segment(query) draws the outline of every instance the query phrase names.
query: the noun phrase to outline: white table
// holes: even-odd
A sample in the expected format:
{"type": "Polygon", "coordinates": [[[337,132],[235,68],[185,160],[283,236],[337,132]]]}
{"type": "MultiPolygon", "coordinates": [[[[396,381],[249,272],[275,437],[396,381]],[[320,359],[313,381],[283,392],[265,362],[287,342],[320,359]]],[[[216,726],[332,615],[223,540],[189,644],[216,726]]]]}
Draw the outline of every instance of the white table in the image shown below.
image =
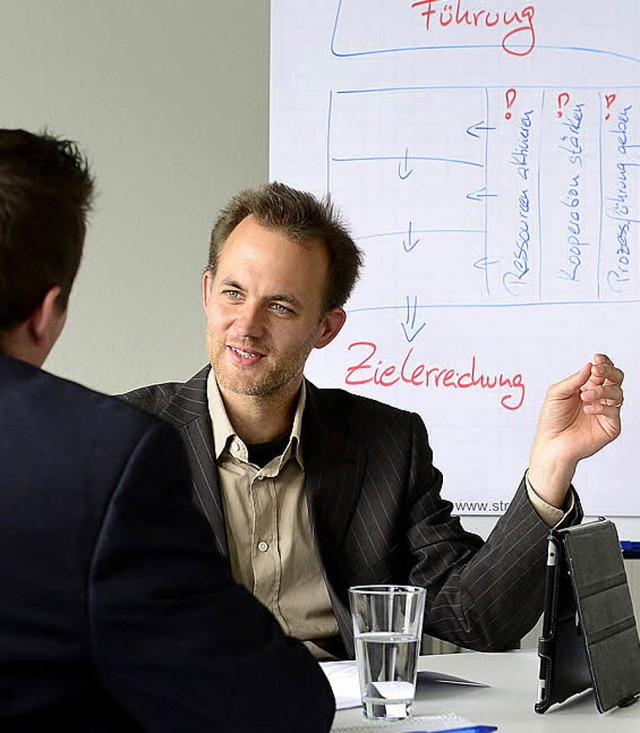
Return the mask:
{"type": "MultiPolygon", "coordinates": [[[[640,701],[626,708],[616,708],[604,714],[598,713],[592,691],[585,692],[541,715],[535,712],[533,707],[536,700],[538,675],[538,659],[536,651],[516,651],[496,654],[467,653],[425,656],[420,658],[420,668],[445,673],[488,684],[490,688],[436,684],[418,693],[414,706],[414,715],[435,715],[447,712],[456,713],[476,724],[498,725],[498,733],[562,732],[567,733],[588,733],[593,730],[602,733],[640,733],[640,701]]],[[[337,711],[336,722],[341,724],[362,722],[362,712],[358,709],[337,711]]],[[[380,727],[374,723],[371,728],[380,727]]],[[[392,733],[393,727],[387,728],[392,733]]]]}

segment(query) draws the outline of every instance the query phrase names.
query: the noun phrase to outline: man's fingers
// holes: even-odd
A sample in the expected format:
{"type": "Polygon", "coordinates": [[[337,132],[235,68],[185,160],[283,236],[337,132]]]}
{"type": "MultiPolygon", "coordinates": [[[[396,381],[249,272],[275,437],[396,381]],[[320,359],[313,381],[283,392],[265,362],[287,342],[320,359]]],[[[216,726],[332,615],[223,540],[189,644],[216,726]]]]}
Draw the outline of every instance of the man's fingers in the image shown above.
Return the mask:
{"type": "Polygon", "coordinates": [[[594,364],[599,364],[613,366],[614,364],[613,362],[607,355],[598,353],[594,357],[594,364]]]}
{"type": "Polygon", "coordinates": [[[622,405],[624,398],[622,389],[614,385],[611,385],[600,388],[594,389],[589,389],[581,393],[581,399],[587,404],[595,404],[599,403],[607,406],[618,407],[622,405]]]}
{"type": "Polygon", "coordinates": [[[577,372],[552,386],[549,390],[549,395],[554,398],[559,399],[567,398],[572,396],[580,390],[587,382],[590,376],[592,368],[592,363],[587,363],[577,372]]]}
{"type": "Polygon", "coordinates": [[[589,381],[584,386],[581,391],[581,396],[583,401],[606,400],[613,402],[619,401],[622,397],[623,391],[619,383],[607,382],[601,385],[594,385],[589,381]]]}
{"type": "Polygon", "coordinates": [[[622,384],[624,377],[624,373],[621,369],[617,368],[609,357],[603,354],[595,354],[592,370],[592,375],[603,381],[607,380],[615,383],[619,385],[622,384]]]}
{"type": "Polygon", "coordinates": [[[611,367],[607,372],[606,377],[606,381],[621,385],[624,379],[624,372],[620,369],[615,367],[611,367]]]}
{"type": "Polygon", "coordinates": [[[550,397],[556,399],[568,399],[579,393],[584,404],[591,404],[603,400],[603,404],[618,406],[623,400],[621,386],[625,374],[614,365],[610,358],[603,354],[596,354],[593,362],[587,363],[577,372],[552,386],[547,393],[550,397]]]}

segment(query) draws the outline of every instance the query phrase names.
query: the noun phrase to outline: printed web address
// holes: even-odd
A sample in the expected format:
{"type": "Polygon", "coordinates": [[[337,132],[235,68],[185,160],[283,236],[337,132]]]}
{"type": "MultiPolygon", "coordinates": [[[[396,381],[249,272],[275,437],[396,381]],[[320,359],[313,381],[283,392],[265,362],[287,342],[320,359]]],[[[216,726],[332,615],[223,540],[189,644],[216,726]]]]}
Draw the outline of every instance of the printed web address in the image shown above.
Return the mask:
{"type": "Polygon", "coordinates": [[[489,514],[504,513],[509,506],[510,502],[506,501],[464,501],[462,502],[454,502],[454,513],[460,515],[482,514],[491,513],[489,514]]]}

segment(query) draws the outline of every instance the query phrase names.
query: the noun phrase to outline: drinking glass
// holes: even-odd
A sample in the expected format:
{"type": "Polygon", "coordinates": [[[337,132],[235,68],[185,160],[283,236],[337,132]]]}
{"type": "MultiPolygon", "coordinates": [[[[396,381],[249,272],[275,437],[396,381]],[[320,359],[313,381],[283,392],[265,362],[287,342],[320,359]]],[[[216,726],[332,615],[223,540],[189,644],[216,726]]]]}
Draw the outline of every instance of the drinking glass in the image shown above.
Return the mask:
{"type": "Polygon", "coordinates": [[[415,693],[415,687],[426,594],[425,588],[397,585],[352,586],[349,591],[362,704],[365,717],[375,719],[401,719],[410,716],[415,693]]]}

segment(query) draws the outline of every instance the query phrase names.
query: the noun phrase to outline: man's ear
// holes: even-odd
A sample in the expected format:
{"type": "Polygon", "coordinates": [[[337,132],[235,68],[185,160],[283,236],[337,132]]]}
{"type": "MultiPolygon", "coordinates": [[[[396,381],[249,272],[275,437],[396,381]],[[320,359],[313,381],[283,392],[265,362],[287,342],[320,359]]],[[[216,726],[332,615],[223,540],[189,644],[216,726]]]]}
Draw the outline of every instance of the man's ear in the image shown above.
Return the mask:
{"type": "Polygon", "coordinates": [[[202,303],[204,311],[206,312],[208,308],[209,300],[211,289],[212,284],[214,279],[213,274],[209,269],[204,274],[202,282],[202,303]]]}
{"type": "Polygon", "coordinates": [[[60,335],[66,319],[66,309],[61,308],[58,300],[62,288],[56,285],[48,290],[40,304],[27,321],[26,326],[34,345],[39,349],[43,349],[46,356],[60,335]]]}
{"type": "Polygon", "coordinates": [[[318,336],[314,344],[314,348],[322,348],[329,344],[338,334],[342,328],[346,320],[346,312],[341,308],[334,308],[327,312],[322,319],[318,336]]]}

